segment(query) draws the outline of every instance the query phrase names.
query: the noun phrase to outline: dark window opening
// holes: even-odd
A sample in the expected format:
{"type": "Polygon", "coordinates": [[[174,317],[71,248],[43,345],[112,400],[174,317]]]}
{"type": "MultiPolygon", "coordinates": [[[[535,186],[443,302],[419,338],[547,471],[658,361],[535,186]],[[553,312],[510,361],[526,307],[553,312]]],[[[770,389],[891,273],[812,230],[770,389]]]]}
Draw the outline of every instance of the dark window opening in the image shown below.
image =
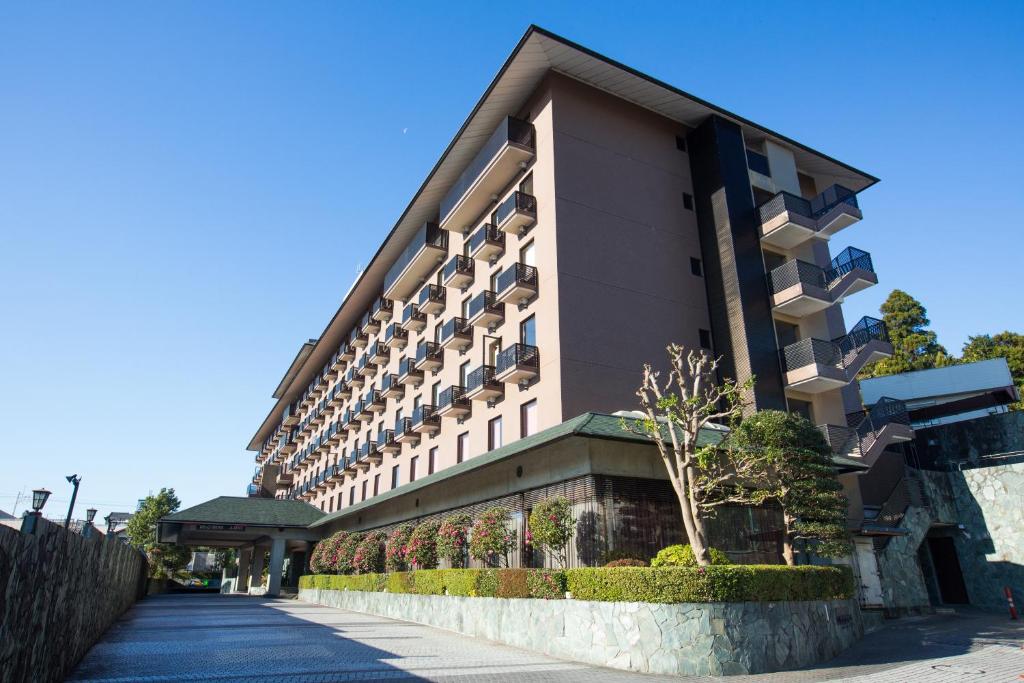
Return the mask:
{"type": "Polygon", "coordinates": [[[703,329],[699,329],[699,334],[700,346],[705,349],[711,350],[712,346],[711,343],[711,335],[709,330],[703,329]]]}
{"type": "Polygon", "coordinates": [[[690,260],[691,270],[692,274],[699,277],[703,276],[702,265],[701,259],[695,257],[691,257],[690,260]]]}
{"type": "Polygon", "coordinates": [[[687,148],[686,143],[686,139],[681,136],[676,136],[675,141],[676,139],[676,146],[678,150],[685,152],[687,148]]]}
{"type": "Polygon", "coordinates": [[[689,210],[693,210],[693,197],[688,193],[683,193],[683,204],[685,209],[689,210]]]}

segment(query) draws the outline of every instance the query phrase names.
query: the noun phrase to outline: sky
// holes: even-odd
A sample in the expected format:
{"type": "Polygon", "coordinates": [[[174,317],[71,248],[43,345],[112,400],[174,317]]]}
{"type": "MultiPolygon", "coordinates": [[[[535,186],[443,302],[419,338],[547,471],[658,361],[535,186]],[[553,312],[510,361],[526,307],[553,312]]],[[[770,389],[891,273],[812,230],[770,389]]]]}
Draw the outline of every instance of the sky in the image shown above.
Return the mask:
{"type": "Polygon", "coordinates": [[[871,252],[881,283],[845,302],[847,321],[874,314],[892,288],[902,288],[924,302],[940,342],[957,354],[969,335],[1024,329],[1020,282],[1024,204],[1024,143],[1017,129],[1024,109],[1024,3],[771,3],[605,3],[519,3],[498,3],[2,3],[0,12],[0,407],[6,429],[0,449],[0,509],[10,512],[18,496],[43,485],[54,492],[44,513],[61,518],[70,499],[69,473],[83,476],[76,512],[132,510],[139,497],[173,486],[186,507],[218,495],[243,495],[255,462],[245,446],[273,404],[271,394],[303,340],[320,334],[361,266],[365,265],[529,24],[535,23],[882,178],[860,197],[865,220],[833,239],[833,254],[850,244],[871,252]]]}

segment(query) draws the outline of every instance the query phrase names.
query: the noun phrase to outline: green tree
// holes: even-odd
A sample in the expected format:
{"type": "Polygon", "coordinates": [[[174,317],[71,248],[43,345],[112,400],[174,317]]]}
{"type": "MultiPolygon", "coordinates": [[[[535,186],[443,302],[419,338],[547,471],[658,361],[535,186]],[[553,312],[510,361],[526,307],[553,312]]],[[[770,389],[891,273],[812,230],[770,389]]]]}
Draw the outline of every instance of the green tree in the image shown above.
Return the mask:
{"type": "Polygon", "coordinates": [[[868,365],[861,372],[861,377],[875,377],[950,365],[956,362],[938,342],[936,333],[928,328],[930,324],[925,307],[908,293],[898,289],[892,291],[880,308],[894,351],[893,356],[868,365]]]}
{"type": "Polygon", "coordinates": [[[563,569],[567,566],[567,548],[576,526],[576,520],[573,515],[571,503],[564,497],[558,496],[543,500],[534,506],[529,516],[527,535],[527,541],[542,550],[551,554],[563,569]]]}
{"type": "MultiPolygon", "coordinates": [[[[969,337],[962,351],[962,362],[972,362],[1000,357],[1006,358],[1013,381],[1017,385],[1019,394],[1024,398],[1024,335],[1008,331],[992,335],[987,334],[969,337]]],[[[1011,408],[1018,410],[1024,408],[1024,399],[1012,405],[1011,408]]]]}
{"type": "Polygon", "coordinates": [[[846,525],[847,503],[833,465],[831,449],[820,431],[810,421],[799,415],[779,411],[765,410],[747,417],[732,431],[723,449],[729,458],[739,458],[746,472],[745,483],[751,490],[751,499],[756,503],[775,502],[782,508],[784,527],[783,555],[788,565],[794,565],[797,542],[820,556],[837,557],[850,553],[850,542],[846,525]]]}
{"type": "Polygon", "coordinates": [[[188,548],[171,544],[157,543],[157,524],[160,519],[177,511],[180,507],[180,502],[173,489],[162,488],[158,494],[149,496],[143,500],[137,511],[128,521],[126,533],[130,543],[144,552],[149,560],[149,573],[151,578],[169,578],[180,574],[189,561],[191,553],[188,548]]]}
{"type": "Polygon", "coordinates": [[[484,511],[477,519],[473,525],[469,542],[469,552],[472,557],[491,566],[503,561],[505,567],[510,567],[510,560],[509,556],[516,543],[516,531],[509,528],[511,521],[511,513],[507,508],[499,506],[484,511]]]}

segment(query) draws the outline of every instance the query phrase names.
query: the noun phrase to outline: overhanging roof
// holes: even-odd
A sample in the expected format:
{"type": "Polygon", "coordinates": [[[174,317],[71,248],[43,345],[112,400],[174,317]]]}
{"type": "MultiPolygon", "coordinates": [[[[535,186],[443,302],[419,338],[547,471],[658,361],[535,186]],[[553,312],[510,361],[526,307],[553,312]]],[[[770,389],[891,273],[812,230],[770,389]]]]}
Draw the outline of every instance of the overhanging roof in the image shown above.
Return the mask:
{"type": "Polygon", "coordinates": [[[256,450],[278,423],[284,405],[292,400],[329,359],[348,331],[382,288],[385,273],[424,221],[436,219],[440,202],[468,163],[472,160],[503,117],[518,111],[549,71],[555,71],[648,109],[692,128],[712,113],[739,124],[749,137],[770,139],[794,152],[798,166],[816,174],[831,176],[837,182],[859,192],[877,182],[877,178],[710,103],[532,24],[528,29],[416,193],[359,278],[346,295],[301,369],[281,392],[277,402],[249,444],[248,450],[256,450]]]}
{"type": "Polygon", "coordinates": [[[237,524],[249,526],[284,527],[307,527],[321,518],[324,514],[321,510],[301,501],[267,498],[222,496],[161,518],[160,522],[211,524],[237,524]]]}

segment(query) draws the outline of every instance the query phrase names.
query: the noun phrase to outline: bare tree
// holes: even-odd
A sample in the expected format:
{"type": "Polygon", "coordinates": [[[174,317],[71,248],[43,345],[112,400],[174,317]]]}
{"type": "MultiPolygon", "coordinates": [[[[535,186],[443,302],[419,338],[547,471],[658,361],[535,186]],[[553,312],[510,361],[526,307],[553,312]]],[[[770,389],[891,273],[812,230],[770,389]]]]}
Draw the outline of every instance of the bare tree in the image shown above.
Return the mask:
{"type": "Polygon", "coordinates": [[[718,450],[718,439],[707,439],[701,444],[701,431],[715,423],[734,424],[740,417],[746,404],[743,396],[753,385],[753,377],[741,386],[731,379],[718,381],[717,374],[720,359],[714,359],[703,351],[688,351],[676,343],[667,347],[670,364],[667,380],[649,364],[644,364],[642,382],[636,393],[646,418],[635,421],[623,421],[623,428],[646,436],[657,446],[680,504],[684,527],[697,563],[703,566],[710,564],[706,526],[707,519],[720,504],[751,502],[748,489],[742,485],[745,463],[741,453],[725,459],[718,450]]]}

